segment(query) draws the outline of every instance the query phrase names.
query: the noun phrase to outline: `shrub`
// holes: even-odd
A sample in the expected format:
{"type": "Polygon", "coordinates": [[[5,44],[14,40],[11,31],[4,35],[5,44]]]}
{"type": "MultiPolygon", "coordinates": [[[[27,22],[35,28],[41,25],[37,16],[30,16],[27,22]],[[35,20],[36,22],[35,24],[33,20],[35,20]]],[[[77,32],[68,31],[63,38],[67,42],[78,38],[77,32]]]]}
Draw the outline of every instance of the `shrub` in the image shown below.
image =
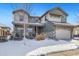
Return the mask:
{"type": "Polygon", "coordinates": [[[48,38],[53,39],[55,38],[55,32],[51,31],[52,32],[48,32],[47,35],[48,38]]]}
{"type": "Polygon", "coordinates": [[[40,40],[44,40],[45,39],[45,35],[46,34],[42,33],[38,35],[34,38],[39,41],[40,40]]]}

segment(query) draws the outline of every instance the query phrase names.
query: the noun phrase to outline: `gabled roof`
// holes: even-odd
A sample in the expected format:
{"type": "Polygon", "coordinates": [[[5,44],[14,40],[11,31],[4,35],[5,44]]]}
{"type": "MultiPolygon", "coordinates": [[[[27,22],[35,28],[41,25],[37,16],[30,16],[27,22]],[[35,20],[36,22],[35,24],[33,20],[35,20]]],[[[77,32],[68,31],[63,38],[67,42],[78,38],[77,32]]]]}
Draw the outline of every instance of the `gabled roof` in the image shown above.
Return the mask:
{"type": "Polygon", "coordinates": [[[49,10],[43,14],[40,18],[41,18],[49,12],[49,10]]]}
{"type": "Polygon", "coordinates": [[[37,17],[41,18],[42,17],[52,10],[58,9],[59,10],[65,14],[67,16],[69,15],[65,12],[59,7],[54,7],[56,8],[53,8],[44,13],[41,17],[37,16],[30,16],[30,14],[26,11],[22,9],[17,10],[13,11],[13,14],[17,12],[21,11],[27,14],[31,17],[37,17]]]}
{"type": "Polygon", "coordinates": [[[53,8],[44,13],[41,17],[42,17],[52,10],[58,9],[59,10],[65,14],[67,16],[69,15],[65,12],[59,7],[54,7],[56,8],[53,8]]]}
{"type": "Polygon", "coordinates": [[[23,12],[29,15],[29,17],[35,17],[40,18],[40,16],[32,16],[26,11],[22,9],[20,9],[13,11],[13,14],[16,14],[14,13],[21,11],[19,12],[23,12]]]}
{"type": "Polygon", "coordinates": [[[30,14],[26,11],[22,9],[20,9],[13,11],[13,14],[16,14],[14,13],[21,11],[19,12],[23,12],[29,15],[30,14]]]}
{"type": "Polygon", "coordinates": [[[10,28],[9,29],[11,28],[7,26],[1,23],[0,22],[0,27],[10,28]]]}
{"type": "Polygon", "coordinates": [[[50,10],[56,10],[57,9],[64,13],[67,17],[68,15],[63,9],[59,7],[56,7],[50,10]]]}
{"type": "Polygon", "coordinates": [[[0,22],[0,27],[7,27],[7,26],[1,23],[0,22]]]}
{"type": "Polygon", "coordinates": [[[54,25],[61,26],[72,26],[73,28],[73,25],[69,23],[59,23],[55,22],[57,23],[54,22],[54,25]]]}

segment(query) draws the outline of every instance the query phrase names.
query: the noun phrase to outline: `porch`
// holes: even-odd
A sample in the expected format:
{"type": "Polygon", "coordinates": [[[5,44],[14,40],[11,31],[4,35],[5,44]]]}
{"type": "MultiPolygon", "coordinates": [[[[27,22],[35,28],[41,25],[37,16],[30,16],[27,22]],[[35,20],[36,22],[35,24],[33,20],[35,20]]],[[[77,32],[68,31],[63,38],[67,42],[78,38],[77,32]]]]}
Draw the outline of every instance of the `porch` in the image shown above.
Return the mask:
{"type": "Polygon", "coordinates": [[[43,25],[42,24],[38,24],[34,23],[36,24],[32,23],[28,23],[30,24],[15,24],[14,27],[14,37],[22,38],[26,37],[24,38],[30,38],[31,39],[35,38],[35,36],[43,32],[43,25]]]}

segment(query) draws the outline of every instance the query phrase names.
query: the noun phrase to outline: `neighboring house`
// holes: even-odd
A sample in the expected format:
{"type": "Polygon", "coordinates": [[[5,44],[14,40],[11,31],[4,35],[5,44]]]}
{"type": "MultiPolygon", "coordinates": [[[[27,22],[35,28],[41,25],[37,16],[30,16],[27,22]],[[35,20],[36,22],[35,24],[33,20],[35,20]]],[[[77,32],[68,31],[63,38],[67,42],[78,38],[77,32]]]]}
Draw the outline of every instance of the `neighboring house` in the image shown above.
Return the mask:
{"type": "Polygon", "coordinates": [[[74,37],[75,37],[79,38],[79,25],[74,25],[73,33],[74,37]]]}
{"type": "Polygon", "coordinates": [[[54,8],[48,11],[40,17],[36,16],[30,16],[26,11],[21,9],[13,11],[14,19],[12,23],[13,23],[14,27],[13,36],[16,37],[28,37],[29,33],[31,35],[32,33],[34,37],[35,36],[43,32],[47,34],[49,38],[51,35],[52,38],[57,39],[69,39],[73,38],[73,30],[74,26],[70,25],[72,24],[67,23],[67,18],[68,14],[64,12],[61,8],[57,7],[55,8],[54,8]]]}
{"type": "Polygon", "coordinates": [[[0,23],[0,40],[7,39],[7,36],[10,35],[10,28],[6,26],[5,25],[0,23]]]}

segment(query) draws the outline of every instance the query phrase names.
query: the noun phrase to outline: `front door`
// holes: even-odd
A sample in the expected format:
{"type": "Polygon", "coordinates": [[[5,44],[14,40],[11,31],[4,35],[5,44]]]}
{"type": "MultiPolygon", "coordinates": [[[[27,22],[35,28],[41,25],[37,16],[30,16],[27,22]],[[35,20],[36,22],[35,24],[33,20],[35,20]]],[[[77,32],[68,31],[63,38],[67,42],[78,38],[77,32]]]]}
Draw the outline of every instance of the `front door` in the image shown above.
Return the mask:
{"type": "Polygon", "coordinates": [[[43,27],[38,27],[38,32],[39,34],[43,32],[43,27]]]}

